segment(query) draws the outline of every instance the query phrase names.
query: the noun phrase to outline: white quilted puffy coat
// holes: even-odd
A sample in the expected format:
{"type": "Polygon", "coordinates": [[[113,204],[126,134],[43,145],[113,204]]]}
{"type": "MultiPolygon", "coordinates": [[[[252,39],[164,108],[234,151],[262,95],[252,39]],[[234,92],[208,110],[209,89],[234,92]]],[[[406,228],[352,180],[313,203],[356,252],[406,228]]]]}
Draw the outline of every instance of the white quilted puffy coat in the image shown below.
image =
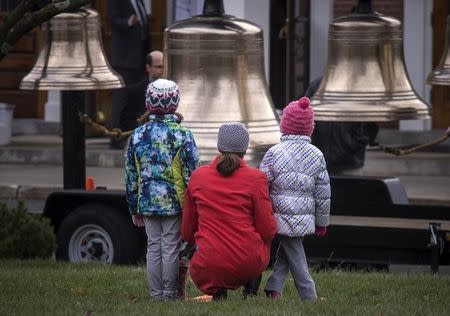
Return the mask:
{"type": "Polygon", "coordinates": [[[326,169],[326,164],[322,152],[311,143],[310,137],[302,135],[283,135],[280,143],[269,149],[261,162],[260,169],[267,175],[270,185],[270,194],[273,206],[273,210],[277,223],[277,232],[282,235],[293,237],[309,235],[315,233],[315,226],[329,226],[330,202],[331,195],[329,175],[326,169]]]}

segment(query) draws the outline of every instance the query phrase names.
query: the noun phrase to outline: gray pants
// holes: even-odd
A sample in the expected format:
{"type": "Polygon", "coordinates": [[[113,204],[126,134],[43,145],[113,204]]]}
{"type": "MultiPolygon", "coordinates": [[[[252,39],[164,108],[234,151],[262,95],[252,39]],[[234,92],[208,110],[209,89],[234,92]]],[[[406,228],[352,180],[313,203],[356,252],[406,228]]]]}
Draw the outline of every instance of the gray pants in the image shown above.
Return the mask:
{"type": "Polygon", "coordinates": [[[147,247],[147,275],[150,294],[152,298],[165,300],[176,299],[178,294],[178,276],[179,262],[178,258],[181,238],[180,228],[181,224],[181,216],[145,216],[145,228],[148,242],[147,247]]]}
{"type": "Polygon", "coordinates": [[[280,236],[280,242],[277,250],[276,259],[272,272],[266,284],[265,289],[267,291],[276,291],[282,294],[287,275],[290,269],[294,280],[294,283],[300,296],[302,299],[313,300],[317,298],[317,296],[314,282],[309,272],[305,253],[302,242],[303,237],[292,237],[280,236]]]}

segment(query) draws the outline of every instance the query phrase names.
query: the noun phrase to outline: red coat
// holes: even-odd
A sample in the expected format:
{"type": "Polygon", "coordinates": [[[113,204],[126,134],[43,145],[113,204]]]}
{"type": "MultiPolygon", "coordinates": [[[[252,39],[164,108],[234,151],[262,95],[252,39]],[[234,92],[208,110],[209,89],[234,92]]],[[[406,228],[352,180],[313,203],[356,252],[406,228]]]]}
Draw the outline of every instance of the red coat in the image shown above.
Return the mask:
{"type": "Polygon", "coordinates": [[[273,216],[266,175],[257,169],[248,166],[242,158],[240,168],[229,177],[222,177],[216,169],[217,158],[209,164],[198,169],[193,172],[187,189],[182,220],[182,236],[185,241],[196,244],[198,248],[190,263],[190,273],[193,281],[202,292],[210,295],[215,293],[219,288],[236,289],[251,279],[260,275],[267,267],[270,255],[270,243],[276,232],[276,223],[273,216]]]}

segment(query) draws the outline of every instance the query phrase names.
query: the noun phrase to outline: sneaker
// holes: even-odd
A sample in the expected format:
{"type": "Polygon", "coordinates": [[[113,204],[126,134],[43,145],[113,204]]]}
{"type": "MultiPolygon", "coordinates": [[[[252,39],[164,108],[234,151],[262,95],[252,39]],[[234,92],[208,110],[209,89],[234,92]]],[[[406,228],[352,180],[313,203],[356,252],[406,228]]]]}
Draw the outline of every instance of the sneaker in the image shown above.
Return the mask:
{"type": "Polygon", "coordinates": [[[283,296],[282,295],[280,292],[276,291],[268,290],[264,290],[266,294],[267,297],[271,299],[279,299],[283,296]]]}

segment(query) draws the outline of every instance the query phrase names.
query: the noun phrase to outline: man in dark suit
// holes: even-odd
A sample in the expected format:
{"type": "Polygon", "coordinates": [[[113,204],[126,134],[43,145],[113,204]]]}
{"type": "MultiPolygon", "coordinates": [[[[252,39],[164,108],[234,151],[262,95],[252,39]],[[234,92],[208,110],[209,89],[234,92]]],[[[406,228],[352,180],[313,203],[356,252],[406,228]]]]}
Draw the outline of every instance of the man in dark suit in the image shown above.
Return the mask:
{"type": "Polygon", "coordinates": [[[137,123],[136,119],[143,115],[146,111],[145,104],[145,95],[147,87],[149,83],[158,79],[162,76],[163,66],[163,54],[159,51],[153,51],[147,55],[146,62],[146,71],[148,75],[146,78],[124,89],[123,95],[121,99],[123,104],[123,109],[120,114],[120,119],[119,128],[124,131],[131,130],[137,127],[137,123]]]}
{"type": "MultiPolygon", "coordinates": [[[[145,96],[147,87],[149,83],[160,78],[162,76],[163,68],[163,54],[159,51],[153,51],[146,56],[146,63],[145,67],[147,74],[146,78],[125,88],[122,89],[116,101],[121,105],[121,110],[119,114],[119,128],[123,131],[127,131],[135,129],[138,126],[137,119],[144,114],[146,110],[145,105],[145,96]]],[[[126,141],[125,139],[112,139],[111,143],[111,147],[119,149],[123,148],[126,141]]]]}
{"type": "MultiPolygon", "coordinates": [[[[108,0],[108,16],[111,27],[111,65],[114,70],[120,74],[123,79],[126,87],[143,79],[144,75],[145,58],[148,51],[149,37],[148,16],[143,0],[108,0]]],[[[113,90],[112,97],[111,122],[112,127],[120,127],[120,116],[124,105],[122,101],[123,97],[124,89],[113,90]]],[[[111,147],[116,148],[121,148],[121,141],[111,140],[111,147]]]]}
{"type": "Polygon", "coordinates": [[[145,6],[142,0],[108,0],[108,15],[111,26],[111,66],[121,75],[124,80],[126,85],[136,82],[142,79],[144,74],[145,57],[148,51],[149,35],[148,18],[145,6]]]}

